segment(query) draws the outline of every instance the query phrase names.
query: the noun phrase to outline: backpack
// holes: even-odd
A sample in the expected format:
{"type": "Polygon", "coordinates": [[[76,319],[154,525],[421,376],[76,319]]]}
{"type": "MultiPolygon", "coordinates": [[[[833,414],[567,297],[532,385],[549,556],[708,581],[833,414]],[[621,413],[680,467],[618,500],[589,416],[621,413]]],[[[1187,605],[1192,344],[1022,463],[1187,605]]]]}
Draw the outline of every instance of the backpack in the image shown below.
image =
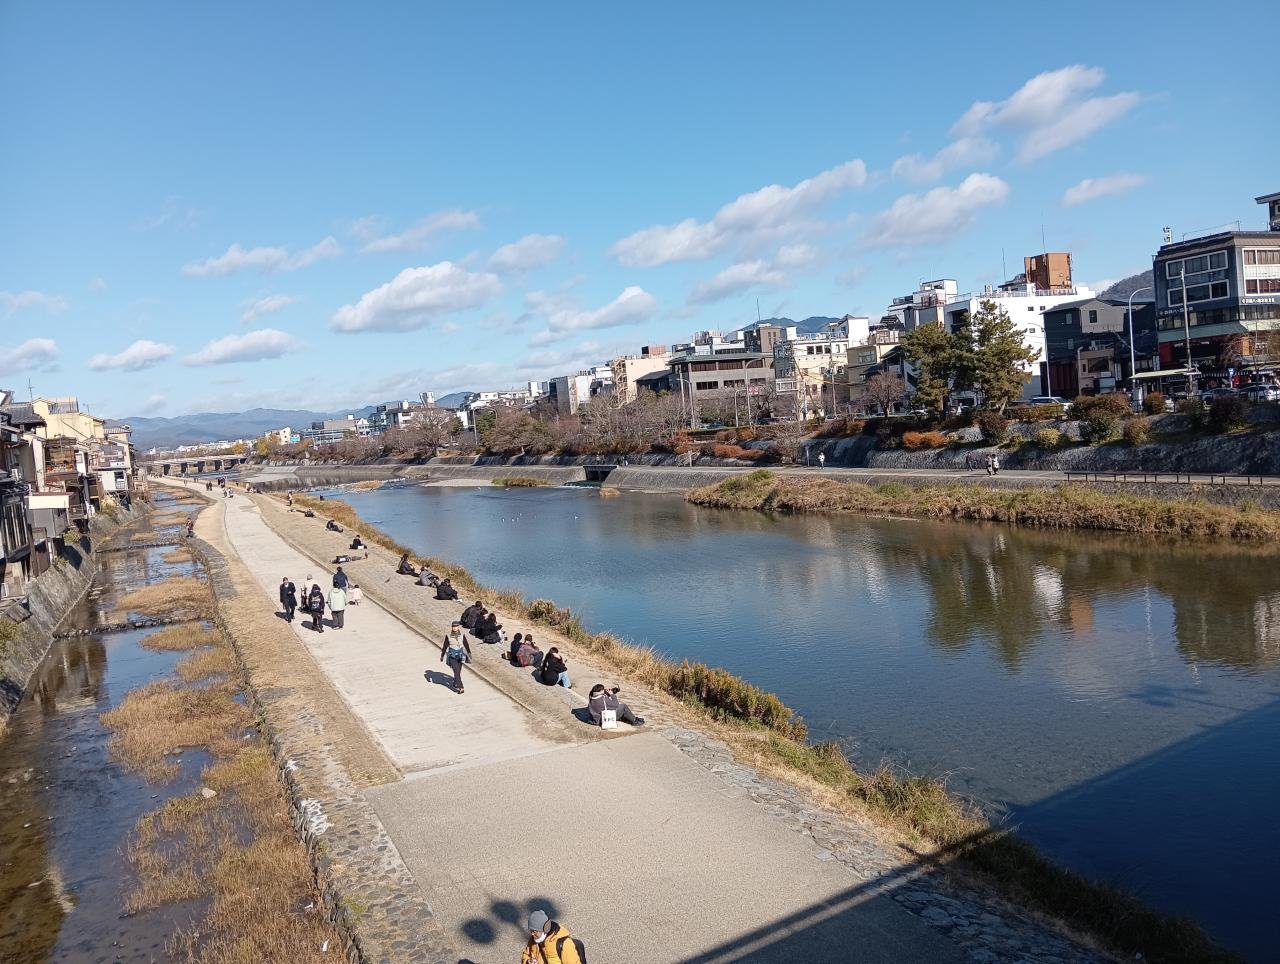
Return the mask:
{"type": "Polygon", "coordinates": [[[587,964],[587,958],[584,944],[581,940],[575,937],[569,936],[560,938],[556,943],[556,952],[560,960],[564,961],[564,947],[567,942],[571,941],[575,948],[581,964],[587,964]]]}

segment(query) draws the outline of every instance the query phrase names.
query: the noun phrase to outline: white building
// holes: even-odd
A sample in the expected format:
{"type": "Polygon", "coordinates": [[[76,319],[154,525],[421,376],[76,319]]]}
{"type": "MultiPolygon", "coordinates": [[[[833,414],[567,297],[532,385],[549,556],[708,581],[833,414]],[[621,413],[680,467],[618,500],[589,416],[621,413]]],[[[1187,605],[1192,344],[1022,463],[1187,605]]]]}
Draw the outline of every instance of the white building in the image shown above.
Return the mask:
{"type": "Polygon", "coordinates": [[[551,380],[549,387],[549,396],[554,402],[560,415],[565,416],[575,414],[581,405],[602,392],[613,391],[613,372],[609,365],[598,365],[573,375],[563,376],[551,380]]]}
{"type": "Polygon", "coordinates": [[[891,317],[901,324],[904,330],[910,330],[922,324],[942,322],[942,308],[958,297],[958,283],[953,279],[938,279],[921,282],[917,290],[910,294],[894,298],[886,310],[885,317],[891,317]]]}

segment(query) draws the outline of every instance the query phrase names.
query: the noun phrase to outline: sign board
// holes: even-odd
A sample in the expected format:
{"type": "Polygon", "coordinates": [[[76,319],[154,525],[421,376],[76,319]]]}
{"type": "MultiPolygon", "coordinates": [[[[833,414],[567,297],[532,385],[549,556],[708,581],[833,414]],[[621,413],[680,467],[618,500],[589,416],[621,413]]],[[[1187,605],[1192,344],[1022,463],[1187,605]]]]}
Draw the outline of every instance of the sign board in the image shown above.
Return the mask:
{"type": "Polygon", "coordinates": [[[797,387],[797,380],[794,378],[777,378],[775,384],[776,390],[780,393],[795,392],[797,387]]]}

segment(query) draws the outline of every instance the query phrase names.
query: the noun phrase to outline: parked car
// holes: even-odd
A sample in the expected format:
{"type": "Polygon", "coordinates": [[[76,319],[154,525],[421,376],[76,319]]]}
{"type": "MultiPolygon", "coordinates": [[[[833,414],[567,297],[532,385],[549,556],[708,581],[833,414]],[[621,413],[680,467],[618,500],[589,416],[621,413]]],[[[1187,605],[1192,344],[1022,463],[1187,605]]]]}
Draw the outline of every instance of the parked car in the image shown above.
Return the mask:
{"type": "Polygon", "coordinates": [[[1235,390],[1227,388],[1216,388],[1202,391],[1198,395],[1199,399],[1206,404],[1210,404],[1217,399],[1234,397],[1238,396],[1235,390]]]}
{"type": "Polygon", "coordinates": [[[1060,397],[1043,395],[1033,397],[1029,400],[1029,404],[1034,406],[1045,405],[1051,405],[1064,406],[1068,404],[1067,400],[1060,397]]]}
{"type": "Polygon", "coordinates": [[[1238,394],[1247,401],[1254,403],[1266,403],[1280,401],[1280,387],[1266,384],[1248,385],[1241,389],[1238,394]]]}

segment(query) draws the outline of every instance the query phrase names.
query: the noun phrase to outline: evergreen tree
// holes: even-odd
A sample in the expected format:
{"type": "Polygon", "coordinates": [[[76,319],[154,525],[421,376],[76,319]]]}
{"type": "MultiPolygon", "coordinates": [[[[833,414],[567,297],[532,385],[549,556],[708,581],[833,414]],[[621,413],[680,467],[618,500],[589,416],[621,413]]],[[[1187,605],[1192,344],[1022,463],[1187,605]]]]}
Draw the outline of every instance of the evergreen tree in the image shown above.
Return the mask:
{"type": "Polygon", "coordinates": [[[971,383],[990,402],[997,402],[1002,413],[1008,403],[1021,396],[1023,388],[1031,379],[1031,373],[1020,366],[1034,363],[1039,356],[1039,351],[1028,346],[1024,340],[1026,332],[1017,328],[1004,308],[989,300],[982,302],[964,333],[967,344],[963,367],[971,373],[971,383]]]}
{"type": "Polygon", "coordinates": [[[944,407],[945,397],[953,380],[957,375],[957,363],[963,344],[957,337],[947,332],[941,323],[931,323],[915,327],[902,338],[902,345],[908,358],[916,368],[917,376],[915,403],[921,407],[940,413],[944,407]]]}

